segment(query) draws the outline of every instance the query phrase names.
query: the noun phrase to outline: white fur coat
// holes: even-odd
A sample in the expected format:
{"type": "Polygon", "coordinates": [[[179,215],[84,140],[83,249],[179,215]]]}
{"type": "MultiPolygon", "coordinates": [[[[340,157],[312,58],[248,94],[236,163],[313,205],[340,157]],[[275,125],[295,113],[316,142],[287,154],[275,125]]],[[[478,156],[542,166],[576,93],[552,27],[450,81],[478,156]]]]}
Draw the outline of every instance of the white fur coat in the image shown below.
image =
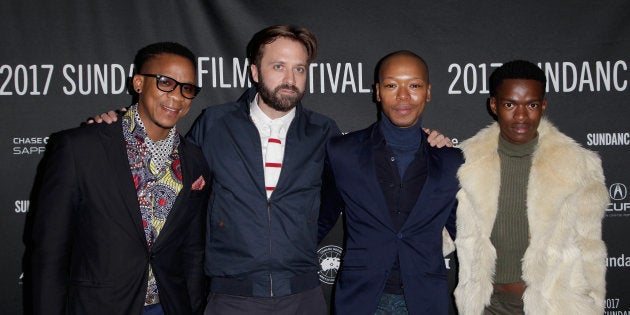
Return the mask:
{"type": "MultiPolygon", "coordinates": [[[[538,145],[533,156],[527,191],[527,211],[530,233],[530,243],[523,257],[522,276],[528,287],[523,296],[525,313],[538,315],[551,314],[602,314],[604,310],[606,247],[601,238],[601,223],[608,200],[601,163],[597,154],[585,149],[568,137],[561,133],[549,122],[543,118],[540,123],[538,145]]],[[[461,188],[457,195],[458,200],[456,245],[459,261],[459,282],[455,292],[456,303],[460,314],[480,315],[489,303],[493,288],[496,253],[490,239],[497,211],[500,180],[500,160],[497,152],[499,132],[498,124],[494,123],[460,145],[466,160],[458,172],[461,188]]]]}

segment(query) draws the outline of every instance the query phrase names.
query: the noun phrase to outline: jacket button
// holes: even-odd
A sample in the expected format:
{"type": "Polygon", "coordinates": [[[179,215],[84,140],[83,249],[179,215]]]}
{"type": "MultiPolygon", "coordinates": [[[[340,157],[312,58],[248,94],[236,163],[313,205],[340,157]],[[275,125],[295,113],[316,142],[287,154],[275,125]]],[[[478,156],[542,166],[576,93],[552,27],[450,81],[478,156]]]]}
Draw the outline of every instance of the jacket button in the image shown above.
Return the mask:
{"type": "Polygon", "coordinates": [[[402,239],[403,238],[403,234],[401,233],[400,233],[397,235],[398,239],[402,239]]]}

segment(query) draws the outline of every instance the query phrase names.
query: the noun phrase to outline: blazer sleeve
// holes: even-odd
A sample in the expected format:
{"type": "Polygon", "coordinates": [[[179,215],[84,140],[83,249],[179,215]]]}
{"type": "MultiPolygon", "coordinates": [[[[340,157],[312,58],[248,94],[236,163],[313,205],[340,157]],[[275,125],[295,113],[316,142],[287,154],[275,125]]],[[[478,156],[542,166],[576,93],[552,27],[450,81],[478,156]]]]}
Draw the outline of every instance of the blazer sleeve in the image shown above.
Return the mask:
{"type": "Polygon", "coordinates": [[[69,269],[73,239],[74,213],[80,202],[78,185],[76,178],[81,175],[77,173],[72,148],[67,135],[60,133],[51,135],[48,146],[40,165],[34,190],[33,224],[31,238],[32,254],[31,258],[32,280],[32,293],[34,314],[61,314],[65,312],[69,280],[69,269]]]}
{"type": "MultiPolygon", "coordinates": [[[[186,201],[187,211],[192,211],[193,214],[190,219],[185,238],[183,241],[184,246],[182,250],[184,267],[183,268],[186,279],[186,285],[192,310],[192,314],[203,314],[207,292],[207,282],[204,273],[204,252],[205,246],[207,209],[212,180],[210,172],[206,162],[200,150],[188,142],[186,145],[186,160],[182,163],[191,163],[191,167],[186,169],[191,169],[191,182],[197,181],[201,174],[205,183],[201,191],[189,191],[185,194],[190,195],[194,192],[196,196],[186,201]]],[[[184,189],[190,189],[190,186],[184,189]]]]}
{"type": "MultiPolygon", "coordinates": [[[[203,268],[204,259],[206,211],[205,207],[200,207],[196,209],[191,209],[195,214],[190,222],[191,224],[188,230],[188,234],[184,242],[186,245],[183,250],[184,259],[182,260],[185,264],[184,269],[186,273],[187,285],[192,312],[192,314],[203,314],[206,296],[206,280],[203,268]]],[[[203,205],[207,205],[207,193],[203,200],[203,205]]],[[[205,188],[206,192],[209,189],[205,188]]]]}
{"type": "Polygon", "coordinates": [[[321,242],[335,225],[341,212],[345,208],[345,204],[341,195],[337,189],[334,174],[330,162],[330,160],[327,153],[324,163],[324,168],[322,176],[322,191],[320,211],[318,221],[318,243],[321,242]]]}
{"type": "MultiPolygon", "coordinates": [[[[457,177],[457,173],[464,160],[462,151],[456,148],[442,148],[440,149],[431,147],[430,150],[440,152],[443,160],[445,172],[449,178],[445,179],[448,182],[449,188],[456,192],[459,191],[459,181],[457,177]]],[[[450,209],[449,216],[445,224],[445,228],[452,240],[455,240],[456,236],[456,215],[458,204],[457,198],[454,194],[453,199],[454,201],[450,209]]]]}
{"type": "Polygon", "coordinates": [[[443,255],[446,256],[452,253],[455,249],[455,245],[454,241],[456,238],[456,213],[458,202],[456,199],[454,202],[442,233],[443,237],[443,255]]]}

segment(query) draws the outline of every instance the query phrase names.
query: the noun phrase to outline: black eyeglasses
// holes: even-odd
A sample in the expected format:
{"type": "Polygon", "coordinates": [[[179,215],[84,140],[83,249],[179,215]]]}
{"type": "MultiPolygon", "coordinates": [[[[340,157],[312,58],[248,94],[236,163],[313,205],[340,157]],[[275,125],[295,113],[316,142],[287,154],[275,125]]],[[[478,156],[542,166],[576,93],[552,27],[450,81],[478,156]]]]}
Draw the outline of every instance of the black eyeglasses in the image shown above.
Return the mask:
{"type": "Polygon", "coordinates": [[[170,77],[158,74],[138,74],[143,76],[156,78],[156,85],[159,90],[165,92],[170,92],[176,89],[179,84],[180,88],[180,91],[183,97],[188,99],[192,99],[200,92],[201,88],[192,84],[188,83],[182,83],[170,77]]]}

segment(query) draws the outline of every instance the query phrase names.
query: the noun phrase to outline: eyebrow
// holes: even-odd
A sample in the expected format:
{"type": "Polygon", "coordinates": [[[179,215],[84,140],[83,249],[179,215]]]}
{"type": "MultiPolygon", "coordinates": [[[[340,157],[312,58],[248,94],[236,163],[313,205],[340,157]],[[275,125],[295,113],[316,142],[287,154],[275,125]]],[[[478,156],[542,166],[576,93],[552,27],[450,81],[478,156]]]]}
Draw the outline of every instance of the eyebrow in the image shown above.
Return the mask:
{"type": "MultiPolygon", "coordinates": [[[[538,102],[543,102],[541,101],[545,98],[539,99],[541,98],[532,98],[534,99],[529,99],[525,100],[525,103],[538,102]]],[[[503,97],[505,98],[499,98],[500,101],[505,101],[513,103],[517,103],[518,102],[514,99],[507,98],[503,97]]]]}
{"type": "MultiPolygon", "coordinates": [[[[289,63],[285,60],[277,59],[273,60],[271,60],[270,63],[274,64],[278,63],[282,64],[286,64],[289,63]]],[[[297,66],[302,66],[306,67],[308,63],[298,63],[297,66]]]]}
{"type": "MultiPolygon", "coordinates": [[[[156,75],[160,75],[160,76],[168,78],[180,83],[181,84],[187,84],[196,85],[196,81],[195,83],[193,78],[193,82],[185,82],[179,81],[168,75],[163,74],[158,72],[159,73],[155,73],[156,75]]],[[[157,78],[156,79],[157,81],[157,78]]]]}
{"type": "MultiPolygon", "coordinates": [[[[428,81],[423,78],[418,76],[414,76],[412,77],[408,78],[410,79],[415,80],[428,81]]],[[[382,78],[384,79],[382,80],[389,79],[395,79],[400,77],[394,76],[387,76],[382,78]]]]}

